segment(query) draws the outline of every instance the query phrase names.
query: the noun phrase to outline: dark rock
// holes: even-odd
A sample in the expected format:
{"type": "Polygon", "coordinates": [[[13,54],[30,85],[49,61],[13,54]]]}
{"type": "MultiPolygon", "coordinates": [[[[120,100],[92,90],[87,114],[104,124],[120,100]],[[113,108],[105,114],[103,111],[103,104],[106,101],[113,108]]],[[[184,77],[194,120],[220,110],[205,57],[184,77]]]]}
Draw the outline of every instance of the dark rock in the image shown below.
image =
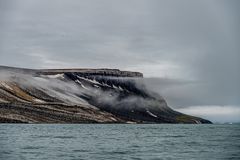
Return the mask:
{"type": "Polygon", "coordinates": [[[12,73],[1,80],[0,81],[0,122],[9,123],[129,123],[127,122],[136,123],[212,123],[207,120],[183,114],[172,110],[161,96],[148,90],[143,83],[139,83],[139,79],[143,78],[142,73],[137,72],[121,71],[117,69],[45,69],[39,70],[25,69],[6,67],[0,67],[0,74],[6,74],[7,71],[12,73]]]}

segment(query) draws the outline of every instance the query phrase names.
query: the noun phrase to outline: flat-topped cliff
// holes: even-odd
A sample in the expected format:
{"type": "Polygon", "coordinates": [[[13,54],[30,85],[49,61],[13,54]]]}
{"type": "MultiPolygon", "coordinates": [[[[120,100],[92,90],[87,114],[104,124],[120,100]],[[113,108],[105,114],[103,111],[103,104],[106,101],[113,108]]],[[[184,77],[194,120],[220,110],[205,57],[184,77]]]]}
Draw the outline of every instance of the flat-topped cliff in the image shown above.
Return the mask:
{"type": "Polygon", "coordinates": [[[142,81],[143,74],[139,72],[122,71],[117,69],[29,69],[6,67],[1,66],[0,69],[0,122],[17,123],[212,123],[204,119],[183,114],[173,110],[169,107],[163,97],[148,90],[142,81]]]}
{"type": "Polygon", "coordinates": [[[102,68],[104,69],[45,69],[37,70],[38,73],[43,74],[49,75],[52,74],[69,73],[78,73],[80,75],[94,75],[105,76],[122,77],[143,77],[143,74],[139,72],[121,71],[118,69],[108,69],[102,68]]]}

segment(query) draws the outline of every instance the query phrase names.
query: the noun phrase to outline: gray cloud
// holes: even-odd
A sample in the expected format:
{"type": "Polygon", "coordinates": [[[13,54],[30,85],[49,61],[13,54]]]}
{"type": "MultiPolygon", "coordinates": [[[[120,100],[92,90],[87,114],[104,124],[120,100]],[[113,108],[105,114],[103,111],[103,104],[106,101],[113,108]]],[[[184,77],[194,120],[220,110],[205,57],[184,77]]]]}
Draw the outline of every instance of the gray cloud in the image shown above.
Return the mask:
{"type": "Polygon", "coordinates": [[[211,120],[212,122],[219,123],[232,123],[239,122],[240,120],[240,108],[235,106],[189,106],[189,107],[178,109],[177,110],[191,115],[198,116],[211,120]]]}
{"type": "Polygon", "coordinates": [[[5,65],[24,67],[39,68],[82,67],[105,67],[141,71],[148,77],[160,77],[161,79],[157,84],[161,86],[163,81],[170,80],[168,87],[155,87],[167,100],[170,105],[177,107],[199,105],[235,105],[240,106],[240,88],[239,84],[240,78],[239,70],[240,48],[240,18],[240,2],[236,0],[210,0],[194,1],[190,0],[176,1],[149,0],[115,1],[110,0],[96,1],[49,1],[45,0],[33,1],[28,0],[16,1],[6,1],[0,0],[0,64],[5,65]]]}

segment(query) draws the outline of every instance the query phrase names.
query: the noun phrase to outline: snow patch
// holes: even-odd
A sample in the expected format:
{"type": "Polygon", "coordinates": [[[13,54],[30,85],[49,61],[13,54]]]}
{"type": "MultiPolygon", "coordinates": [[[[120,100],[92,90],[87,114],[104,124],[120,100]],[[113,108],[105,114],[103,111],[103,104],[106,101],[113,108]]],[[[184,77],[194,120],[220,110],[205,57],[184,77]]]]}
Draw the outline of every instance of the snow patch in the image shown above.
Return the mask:
{"type": "Polygon", "coordinates": [[[159,116],[157,116],[149,111],[150,110],[145,111],[151,116],[157,118],[159,116]]]}
{"type": "Polygon", "coordinates": [[[111,86],[105,83],[100,84],[107,87],[110,87],[111,89],[111,86]]]}
{"type": "Polygon", "coordinates": [[[201,124],[201,122],[197,120],[193,120],[198,124],[201,124]]]}
{"type": "Polygon", "coordinates": [[[91,83],[92,83],[100,85],[102,84],[100,83],[94,79],[93,80],[86,78],[78,76],[76,76],[80,79],[85,80],[91,83]]]}
{"type": "Polygon", "coordinates": [[[89,90],[89,89],[82,84],[81,85],[84,89],[89,90]]]}
{"type": "Polygon", "coordinates": [[[94,87],[99,88],[101,88],[99,86],[94,84],[94,87]]]}
{"type": "Polygon", "coordinates": [[[48,78],[56,78],[54,79],[59,78],[60,78],[64,79],[64,74],[57,74],[55,75],[47,75],[48,78]]]}
{"type": "Polygon", "coordinates": [[[81,85],[81,87],[87,90],[91,90],[90,89],[83,85],[81,81],[77,80],[74,81],[81,85]]]}
{"type": "Polygon", "coordinates": [[[118,87],[120,91],[123,91],[122,87],[120,86],[118,87]]]}
{"type": "Polygon", "coordinates": [[[117,88],[114,84],[113,87],[114,89],[118,89],[118,86],[117,88]]]}

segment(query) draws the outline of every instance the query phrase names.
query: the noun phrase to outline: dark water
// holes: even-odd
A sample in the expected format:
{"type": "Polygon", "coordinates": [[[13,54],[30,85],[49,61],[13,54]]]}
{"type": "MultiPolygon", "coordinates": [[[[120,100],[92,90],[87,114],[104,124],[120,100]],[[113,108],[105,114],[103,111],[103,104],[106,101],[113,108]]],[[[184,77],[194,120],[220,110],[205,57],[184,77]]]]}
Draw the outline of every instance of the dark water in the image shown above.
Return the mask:
{"type": "Polygon", "coordinates": [[[39,125],[33,124],[29,125],[25,124],[0,124],[0,159],[3,160],[13,159],[11,160],[26,159],[60,159],[67,160],[74,159],[78,160],[83,159],[95,159],[99,160],[116,159],[141,159],[145,160],[150,159],[154,160],[161,159],[181,159],[185,160],[192,159],[197,159],[201,160],[208,159],[240,159],[240,125],[169,125],[165,124],[127,125],[120,124],[116,125],[109,124],[105,125],[93,124],[88,125],[84,124],[52,125],[43,124],[39,125]]]}

